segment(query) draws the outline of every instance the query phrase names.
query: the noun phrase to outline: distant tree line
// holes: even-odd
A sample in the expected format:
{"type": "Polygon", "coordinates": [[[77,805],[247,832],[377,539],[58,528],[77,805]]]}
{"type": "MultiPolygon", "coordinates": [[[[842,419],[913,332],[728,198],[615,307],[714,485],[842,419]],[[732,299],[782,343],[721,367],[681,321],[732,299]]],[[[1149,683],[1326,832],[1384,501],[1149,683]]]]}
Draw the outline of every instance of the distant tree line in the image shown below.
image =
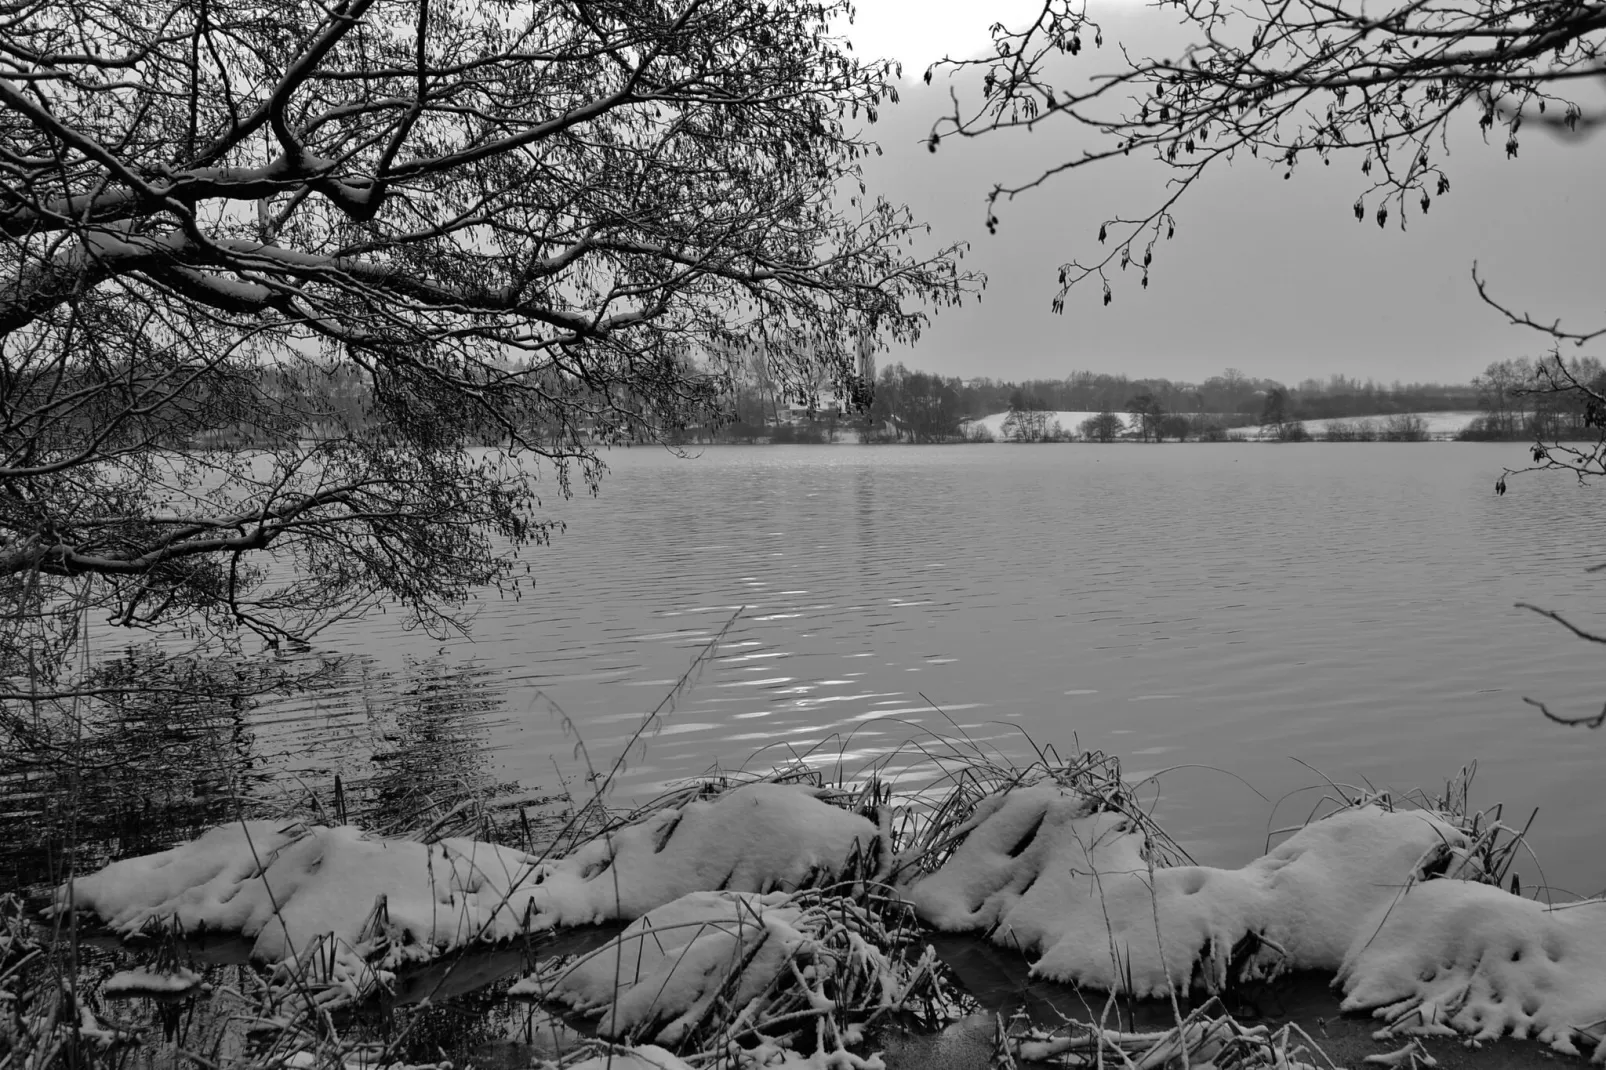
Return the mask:
{"type": "Polygon", "coordinates": [[[1533,361],[1525,358],[1493,362],[1473,382],[1483,414],[1458,436],[1470,440],[1574,440],[1596,436],[1606,423],[1606,416],[1592,396],[1606,392],[1606,372],[1597,358],[1579,357],[1566,361],[1553,354],[1533,361]],[[1572,388],[1573,383],[1581,384],[1585,389],[1572,388]]]}
{"type": "MultiPolygon", "coordinates": [[[[964,422],[1005,411],[1004,436],[1021,441],[1050,441],[1073,437],[1110,442],[1130,425],[1142,441],[1225,439],[1230,428],[1271,424],[1279,429],[1278,437],[1297,438],[1301,420],[1385,416],[1478,409],[1481,388],[1476,384],[1380,383],[1335,375],[1326,380],[1308,379],[1291,388],[1276,380],[1252,377],[1232,368],[1198,383],[1080,371],[1061,379],[1004,380],[988,378],[959,379],[909,369],[900,363],[884,367],[876,378],[873,405],[855,423],[862,436],[875,440],[918,442],[954,441],[966,437],[964,422]],[[1077,410],[1099,414],[1072,427],[1057,427],[1047,413],[1077,410]]],[[[1373,437],[1392,437],[1381,426],[1373,437]]]]}
{"type": "MultiPolygon", "coordinates": [[[[1010,380],[945,376],[893,364],[880,369],[868,400],[838,397],[824,385],[811,397],[789,394],[772,379],[761,353],[747,357],[727,386],[722,418],[707,423],[666,429],[667,437],[677,442],[833,442],[848,430],[865,442],[935,443],[977,438],[967,422],[1006,411],[1004,438],[1032,442],[1081,438],[1107,442],[1130,433],[1141,441],[1224,440],[1233,428],[1255,427],[1284,442],[1306,439],[1305,420],[1330,421],[1321,437],[1335,441],[1414,440],[1427,437],[1420,413],[1479,410],[1483,413],[1458,437],[1497,440],[1577,438],[1593,428],[1583,392],[1547,390],[1556,357],[1496,361],[1466,384],[1380,382],[1335,375],[1325,380],[1305,379],[1292,387],[1230,368],[1199,383],[1080,371],[1061,379],[1010,380]],[[1061,427],[1048,413],[1079,410],[1099,416],[1061,427]]],[[[307,437],[318,438],[332,429],[360,426],[371,411],[371,387],[363,373],[347,365],[319,370],[302,367],[269,374],[267,388],[295,401],[307,437]]],[[[1600,363],[1592,358],[1576,358],[1560,367],[1580,380],[1606,386],[1600,363]]],[[[245,421],[221,434],[233,443],[253,439],[257,429],[245,421]]],[[[597,428],[598,435],[625,441],[610,428],[597,428]]],[[[485,437],[494,438],[499,429],[487,423],[485,437]]]]}

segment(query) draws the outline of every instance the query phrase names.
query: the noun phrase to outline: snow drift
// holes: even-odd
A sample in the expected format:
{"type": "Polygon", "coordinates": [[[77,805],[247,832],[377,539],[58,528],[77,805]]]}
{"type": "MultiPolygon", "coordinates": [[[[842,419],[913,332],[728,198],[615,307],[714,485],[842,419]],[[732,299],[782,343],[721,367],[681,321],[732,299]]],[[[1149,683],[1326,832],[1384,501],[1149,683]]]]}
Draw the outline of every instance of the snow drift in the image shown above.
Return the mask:
{"type": "MultiPolygon", "coordinates": [[[[425,843],[368,836],[357,829],[252,821],[217,829],[172,851],[118,863],[58,890],[57,906],[91,910],[124,935],[157,923],[238,933],[255,940],[254,957],[280,965],[281,977],[360,995],[376,969],[477,941],[618,918],[638,921],[602,952],[526,987],[603,1017],[604,1035],[676,1045],[711,1014],[766,1002],[785,989],[784,1016],[826,1006],[825,977],[848,978],[867,1006],[898,1003],[912,976],[884,952],[893,940],[847,901],[808,905],[791,890],[828,881],[887,850],[876,825],[802,787],[759,783],[657,812],[554,861],[464,838],[425,843]]],[[[1606,1059],[1606,901],[1551,908],[1478,881],[1477,846],[1456,821],[1431,811],[1355,804],[1305,826],[1265,855],[1236,870],[1170,863],[1145,817],[1047,781],[983,797],[962,823],[938,837],[940,854],[898,889],[924,922],[942,930],[980,932],[1034,956],[1036,977],[1146,996],[1301,969],[1338,970],[1346,1010],[1375,1009],[1394,1032],[1534,1036],[1565,1052],[1595,1043],[1594,1061],[1606,1059]]]]}
{"type": "Polygon", "coordinates": [[[621,1042],[661,1044],[682,1052],[695,1050],[741,1066],[782,1066],[820,1070],[870,1070],[880,1062],[849,1051],[864,1041],[863,1024],[910,1001],[935,999],[941,991],[935,951],[909,940],[907,909],[879,896],[844,896],[818,889],[789,893],[698,892],[651,911],[603,947],[574,961],[548,959],[509,993],[560,1003],[598,1018],[597,1035],[621,1042]]]}
{"type": "Polygon", "coordinates": [[[188,844],[161,853],[118,862],[57,890],[56,906],[92,911],[120,934],[132,935],[151,923],[175,920],[183,931],[236,932],[254,941],[253,958],[272,963],[294,960],[330,938],[346,953],[391,966],[480,940],[497,941],[533,930],[634,918],[692,891],[721,889],[761,892],[795,887],[833,875],[875,843],[876,827],[863,818],[821,801],[817,792],[801,787],[760,783],[737,788],[717,798],[658,811],[642,822],[621,828],[556,861],[470,839],[447,839],[431,844],[372,836],[359,830],[253,820],[214,829],[188,844]]]}
{"type": "Polygon", "coordinates": [[[1552,907],[1455,874],[1478,874],[1467,833],[1438,813],[1357,805],[1312,822],[1263,856],[1236,870],[1157,864],[1133,819],[1074,792],[1038,785],[986,797],[949,837],[963,841],[939,867],[913,881],[905,894],[923,920],[939,929],[986,931],[993,941],[1039,955],[1031,973],[1048,979],[1153,997],[1199,985],[1215,992],[1233,978],[1268,977],[1290,969],[1337,970],[1346,1012],[1373,1009],[1395,1033],[1535,1037],[1566,1053],[1594,1045],[1594,1063],[1606,1060],[1606,900],[1552,907]]]}
{"type": "Polygon", "coordinates": [[[1464,833],[1426,812],[1390,812],[1371,806],[1347,810],[1307,826],[1273,851],[1238,871],[1194,866],[1156,867],[1147,860],[1145,839],[1128,817],[1052,787],[1033,787],[984,800],[962,831],[969,834],[944,866],[915,883],[907,895],[924,921],[946,930],[988,930],[995,942],[1042,955],[1032,968],[1034,976],[1106,989],[1130,989],[1139,996],[1163,996],[1170,986],[1187,988],[1197,967],[1207,988],[1221,988],[1236,952],[1258,947],[1245,969],[1262,974],[1288,969],[1337,969],[1365,919],[1468,843],[1464,833]]]}
{"type": "Polygon", "coordinates": [[[1508,1032],[1519,1038],[1532,1036],[1567,1054],[1578,1054],[1577,1042],[1595,1046],[1592,1062],[1606,1064],[1606,1044],[1599,1043],[1606,1028],[1606,901],[1596,900],[1553,907],[1507,893],[1500,888],[1460,881],[1431,881],[1411,889],[1370,930],[1359,933],[1340,970],[1345,1010],[1375,1009],[1393,1032],[1428,1035],[1458,1033],[1491,1040],[1508,1032]]]}
{"type": "Polygon", "coordinates": [[[635,920],[619,937],[574,964],[558,968],[553,974],[524,979],[509,994],[556,1000],[599,1018],[598,1035],[618,1039],[650,1037],[656,1043],[674,1046],[711,1011],[717,997],[742,1008],[771,985],[808,938],[794,927],[802,913],[786,892],[763,895],[703,891],[684,896],[635,920]]]}

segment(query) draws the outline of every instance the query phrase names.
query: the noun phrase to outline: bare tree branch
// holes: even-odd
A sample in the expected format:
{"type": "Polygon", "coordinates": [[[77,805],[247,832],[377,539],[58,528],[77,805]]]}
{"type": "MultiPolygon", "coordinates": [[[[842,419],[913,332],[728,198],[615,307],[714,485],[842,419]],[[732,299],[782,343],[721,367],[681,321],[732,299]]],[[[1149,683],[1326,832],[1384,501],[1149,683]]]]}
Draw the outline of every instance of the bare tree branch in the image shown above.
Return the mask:
{"type": "Polygon", "coordinates": [[[1561,716],[1552,712],[1543,702],[1524,696],[1523,701],[1539,710],[1548,719],[1556,723],[1568,726],[1579,726],[1592,729],[1600,728],[1606,721],[1606,706],[1598,715],[1572,718],[1561,716]]]}
{"type": "Polygon", "coordinates": [[[517,554],[551,535],[535,480],[550,471],[559,494],[600,480],[599,443],[647,439],[729,419],[732,379],[757,354],[778,391],[867,397],[860,349],[916,340],[933,311],[964,300],[982,281],[957,269],[959,247],[930,248],[911,214],[862,190],[863,122],[895,96],[890,65],[855,59],[829,33],[845,5],[786,0],[525,0],[492,8],[417,0],[295,0],[267,6],[235,0],[31,0],[7,11],[0,50],[0,599],[0,692],[76,694],[69,662],[85,611],[124,627],[160,630],[181,622],[227,643],[244,634],[291,643],[379,602],[399,606],[422,626],[450,630],[480,589],[532,583],[517,554]]]}

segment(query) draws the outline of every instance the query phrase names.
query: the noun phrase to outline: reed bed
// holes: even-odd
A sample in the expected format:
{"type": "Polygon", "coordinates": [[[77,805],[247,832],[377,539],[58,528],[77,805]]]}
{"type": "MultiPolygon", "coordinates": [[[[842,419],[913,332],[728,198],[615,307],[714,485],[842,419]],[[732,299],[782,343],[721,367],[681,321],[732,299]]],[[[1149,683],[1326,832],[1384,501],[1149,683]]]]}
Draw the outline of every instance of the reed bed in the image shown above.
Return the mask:
{"type": "MultiPolygon", "coordinates": [[[[911,727],[910,739],[891,752],[856,759],[851,735],[805,751],[761,752],[736,770],[717,769],[637,806],[614,806],[607,793],[626,758],[590,772],[585,796],[567,790],[538,802],[534,821],[527,806],[498,806],[470,784],[418,800],[406,813],[355,814],[339,777],[327,799],[312,791],[284,801],[284,813],[332,825],[365,818],[386,834],[428,843],[450,836],[476,837],[546,858],[562,857],[664,808],[714,798],[757,781],[811,786],[827,802],[870,820],[879,834],[836,871],[813,870],[791,890],[805,942],[754,998],[734,1000],[742,965],[728,971],[715,998],[671,1047],[691,1068],[758,1067],[777,1057],[782,1045],[838,1069],[859,1067],[867,1031],[900,1016],[931,1026],[953,1016],[963,999],[899,892],[949,860],[973,831],[982,801],[1016,789],[1052,786],[1086,800],[1091,810],[1119,814],[1143,837],[1145,859],[1154,869],[1194,863],[1155,820],[1138,786],[1125,780],[1118,757],[1097,751],[1060,752],[1028,741],[1033,757],[1023,764],[977,741],[950,719],[951,732],[911,727]]],[[[214,1026],[197,1032],[175,1057],[203,1070],[401,1066],[409,1048],[408,1026],[379,1042],[350,1027],[352,1009],[388,995],[389,975],[336,976],[335,958],[314,945],[295,968],[273,972],[246,968],[212,994],[214,1026]]],[[[0,1067],[137,1066],[141,1029],[105,1021],[79,968],[76,932],[60,930],[41,941],[19,898],[0,895],[0,1067]]],[[[1332,1070],[1312,1038],[1292,1026],[1277,1030],[1239,1024],[1213,999],[1159,1033],[1106,1030],[1113,997],[1099,1022],[1066,1022],[1050,1031],[999,1022],[996,1056],[1004,1067],[1025,1060],[1123,1070],[1169,1070],[1209,1064],[1222,1070],[1332,1070]]],[[[1506,824],[1501,806],[1478,810],[1469,802],[1475,762],[1436,791],[1399,794],[1325,781],[1326,791],[1298,825],[1271,831],[1273,837],[1353,806],[1431,810],[1467,833],[1471,847],[1444,855],[1431,874],[1520,889],[1513,865],[1526,853],[1527,827],[1506,824]]],[[[715,651],[728,622],[639,728],[625,752],[649,738],[715,651]]],[[[576,1040],[548,1061],[560,1069],[619,1051],[615,1042],[653,1039],[645,1028],[608,1039],[576,1040]]],[[[532,938],[524,950],[539,982],[553,985],[587,956],[549,957],[545,938],[532,938]]],[[[185,944],[175,930],[146,933],[157,969],[179,970],[185,944]]]]}
{"type": "MultiPolygon", "coordinates": [[[[998,1017],[995,1044],[995,1063],[1003,1070],[1013,1070],[1019,1061],[1064,1067],[1118,1070],[1189,1070],[1211,1066],[1217,1070],[1336,1070],[1336,1065],[1309,1034],[1292,1023],[1274,1030],[1264,1025],[1245,1026],[1227,1012],[1218,1000],[1212,999],[1165,1030],[1137,1032],[1105,1028],[1102,1023],[1067,1021],[1053,1029],[1041,1029],[1019,1020],[1008,1023],[998,1017]]],[[[1109,1004],[1102,1020],[1108,1021],[1109,1004]]]]}
{"type": "MultiPolygon", "coordinates": [[[[922,944],[920,928],[906,909],[885,897],[811,889],[794,894],[786,906],[801,913],[789,925],[806,938],[778,967],[767,961],[757,994],[742,994],[750,973],[760,970],[757,951],[764,938],[762,929],[735,951],[711,998],[700,1000],[691,1017],[668,1022],[681,1008],[671,1007],[630,1020],[621,1019],[616,1003],[586,1011],[599,1020],[598,1031],[614,1042],[659,1044],[693,1065],[763,1065],[779,1041],[804,1054],[828,1053],[839,1063],[850,1048],[858,1048],[881,1019],[910,1011],[931,1016],[952,1000],[946,971],[932,948],[922,944]]],[[[520,992],[551,1003],[574,972],[618,953],[618,940],[588,954],[544,962],[520,992]]],[[[630,936],[645,943],[677,936],[655,925],[630,936]]],[[[666,973],[677,973],[702,932],[696,932],[666,973]]]]}

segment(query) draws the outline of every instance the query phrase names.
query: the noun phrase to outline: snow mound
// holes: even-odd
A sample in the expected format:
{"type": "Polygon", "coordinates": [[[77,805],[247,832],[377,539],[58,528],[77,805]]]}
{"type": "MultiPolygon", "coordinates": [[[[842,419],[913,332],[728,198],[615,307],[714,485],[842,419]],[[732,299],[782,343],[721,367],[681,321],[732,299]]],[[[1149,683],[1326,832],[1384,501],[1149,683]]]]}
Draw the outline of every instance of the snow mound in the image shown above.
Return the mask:
{"type": "Polygon", "coordinates": [[[878,829],[869,820],[823,801],[817,789],[757,782],[728,792],[711,801],[694,801],[678,808],[660,810],[641,822],[596,839],[560,861],[540,865],[535,872],[531,924],[534,928],[588,924],[616,918],[639,918],[648,911],[695,891],[724,890],[761,893],[813,885],[842,873],[856,855],[865,858],[877,843],[878,829]]]}
{"type": "Polygon", "coordinates": [[[598,1034],[610,1038],[636,1039],[649,1036],[660,1044],[676,1045],[710,1013],[717,999],[739,1009],[767,990],[808,938],[794,926],[802,914],[786,893],[697,892],[648,913],[628,926],[619,937],[573,964],[520,981],[509,994],[558,1000],[581,1012],[599,1015],[598,1034]]]}
{"type": "Polygon", "coordinates": [[[1364,920],[1468,842],[1454,826],[1425,812],[1390,812],[1371,805],[1348,809],[1308,825],[1271,852],[1238,870],[1150,865],[1144,837],[1131,819],[1053,787],[1032,787],[984,800],[961,831],[969,834],[941,868],[914,883],[906,895],[922,919],[941,929],[989,931],[994,942],[1041,955],[1032,968],[1033,976],[1144,996],[1163,996],[1171,987],[1188,988],[1198,967],[1204,987],[1219,990],[1236,958],[1243,973],[1264,976],[1290,969],[1338,969],[1364,920]]]}
{"type": "Polygon", "coordinates": [[[448,839],[432,844],[370,836],[355,828],[247,821],[213,829],[191,843],[157,854],[116,862],[57,891],[56,905],[93,911],[118,933],[131,936],[153,922],[175,920],[182,930],[236,932],[255,941],[251,957],[264,962],[285,962],[330,936],[365,957],[382,950],[390,963],[430,957],[437,951],[476,939],[514,936],[517,918],[504,908],[538,862],[521,852],[466,839],[448,839]]]}
{"type": "Polygon", "coordinates": [[[509,994],[562,1003],[598,1018],[597,1035],[625,1043],[650,1041],[742,1070],[885,1070],[878,1056],[851,1052],[865,1043],[865,1023],[916,998],[932,998],[941,992],[935,949],[916,947],[906,933],[907,911],[878,899],[850,898],[815,889],[791,893],[696,892],[650,912],[605,946],[576,960],[549,961],[512,988],[509,994]]]}
{"type": "Polygon", "coordinates": [[[1119,813],[1095,811],[1092,799],[1049,787],[1029,787],[985,798],[978,803],[970,819],[952,833],[965,838],[951,858],[936,871],[915,883],[905,895],[922,919],[940,930],[955,931],[1007,929],[1016,940],[1035,946],[1042,934],[1030,930],[1027,915],[1034,915],[1033,906],[1058,892],[1054,879],[1094,870],[1122,872],[1145,869],[1143,839],[1119,813]],[[1037,887],[1046,875],[1049,887],[1037,887]]]}
{"type": "Polygon", "coordinates": [[[193,842],[158,854],[120,861],[57,890],[56,907],[91,910],[119,934],[133,935],[150,923],[176,921],[182,930],[235,932],[254,940],[253,959],[294,966],[320,961],[331,982],[359,990],[374,979],[367,964],[399,965],[477,941],[501,941],[531,930],[637,917],[695,890],[761,891],[797,887],[833,876],[874,849],[878,830],[868,820],[823,802],[815,790],[760,782],[654,815],[594,840],[563,860],[551,861],[472,839],[454,838],[431,844],[369,835],[359,829],[252,820],[211,830],[193,842]]]}
{"type": "Polygon", "coordinates": [[[1592,1062],[1606,1065],[1606,1044],[1599,1043],[1606,1020],[1606,900],[1551,907],[1484,884],[1444,880],[1413,887],[1360,934],[1339,971],[1346,1011],[1370,1009],[1388,1022],[1390,1031],[1410,1035],[1466,1034],[1489,1040],[1509,1031],[1518,1038],[1534,1037],[1567,1054],[1578,1054],[1577,1042],[1595,1046],[1592,1062]]]}

